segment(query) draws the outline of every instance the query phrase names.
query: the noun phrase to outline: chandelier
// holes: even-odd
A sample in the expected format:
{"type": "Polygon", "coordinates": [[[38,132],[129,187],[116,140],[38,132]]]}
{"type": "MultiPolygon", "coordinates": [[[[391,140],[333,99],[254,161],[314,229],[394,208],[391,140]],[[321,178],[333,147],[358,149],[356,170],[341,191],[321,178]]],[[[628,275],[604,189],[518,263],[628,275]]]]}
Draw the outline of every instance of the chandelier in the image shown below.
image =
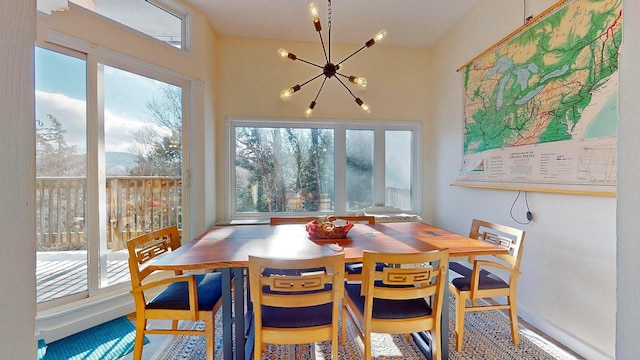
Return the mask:
{"type": "Polygon", "coordinates": [[[356,97],[352,91],[340,77],[347,79],[350,82],[363,89],[367,87],[367,81],[364,77],[348,76],[339,72],[341,65],[353,56],[364,49],[372,46],[387,37],[387,30],[381,30],[363,46],[342,60],[336,63],[332,63],[331,52],[331,19],[332,13],[331,4],[331,0],[328,0],[328,46],[325,47],[320,20],[318,16],[318,9],[315,3],[311,3],[309,6],[310,13],[313,20],[314,27],[320,38],[324,54],[325,65],[321,65],[302,59],[294,54],[282,48],[278,49],[278,53],[281,57],[303,62],[321,69],[320,73],[302,84],[298,84],[284,90],[280,94],[281,100],[285,101],[307,84],[323,76],[325,76],[314,99],[305,112],[305,117],[310,117],[326,81],[331,78],[335,79],[346,89],[363,111],[370,114],[371,108],[358,97],[356,97]]]}

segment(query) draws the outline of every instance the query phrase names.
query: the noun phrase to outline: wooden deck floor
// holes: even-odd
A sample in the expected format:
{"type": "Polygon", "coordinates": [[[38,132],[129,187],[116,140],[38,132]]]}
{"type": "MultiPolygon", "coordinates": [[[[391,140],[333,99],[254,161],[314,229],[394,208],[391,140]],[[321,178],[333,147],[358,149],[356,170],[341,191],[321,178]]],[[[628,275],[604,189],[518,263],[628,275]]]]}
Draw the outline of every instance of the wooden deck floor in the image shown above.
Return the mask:
{"type": "MultiPolygon", "coordinates": [[[[87,251],[57,251],[37,252],[36,276],[37,284],[37,302],[39,303],[73,294],[87,290],[87,276],[88,272],[87,263],[87,251]]],[[[127,261],[128,257],[126,250],[115,252],[107,252],[107,286],[123,282],[129,281],[129,273],[127,261]]]]}

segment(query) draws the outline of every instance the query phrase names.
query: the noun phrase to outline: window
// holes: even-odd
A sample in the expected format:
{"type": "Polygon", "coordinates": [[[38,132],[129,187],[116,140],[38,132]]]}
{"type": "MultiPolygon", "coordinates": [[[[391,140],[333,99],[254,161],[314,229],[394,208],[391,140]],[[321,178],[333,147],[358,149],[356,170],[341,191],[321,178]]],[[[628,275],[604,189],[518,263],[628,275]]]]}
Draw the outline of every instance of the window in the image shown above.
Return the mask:
{"type": "Polygon", "coordinates": [[[306,214],[324,214],[357,212],[373,205],[383,204],[396,207],[408,212],[417,212],[417,186],[418,140],[419,127],[418,123],[392,122],[356,122],[280,122],[233,119],[230,123],[230,181],[230,213],[232,219],[253,218],[265,218],[277,213],[306,214]]]}
{"type": "Polygon", "coordinates": [[[175,47],[182,49],[187,49],[186,34],[189,10],[182,7],[177,1],[159,0],[102,0],[98,1],[78,1],[78,5],[85,7],[90,10],[101,15],[175,47]]]}
{"type": "Polygon", "coordinates": [[[49,48],[35,47],[36,129],[36,172],[37,300],[42,309],[99,294],[103,289],[119,285],[126,288],[129,275],[125,242],[134,236],[171,225],[182,227],[182,158],[183,94],[187,84],[156,74],[154,78],[142,75],[144,70],[48,44],[49,48]],[[91,94],[97,94],[98,98],[90,98],[91,94]]]}

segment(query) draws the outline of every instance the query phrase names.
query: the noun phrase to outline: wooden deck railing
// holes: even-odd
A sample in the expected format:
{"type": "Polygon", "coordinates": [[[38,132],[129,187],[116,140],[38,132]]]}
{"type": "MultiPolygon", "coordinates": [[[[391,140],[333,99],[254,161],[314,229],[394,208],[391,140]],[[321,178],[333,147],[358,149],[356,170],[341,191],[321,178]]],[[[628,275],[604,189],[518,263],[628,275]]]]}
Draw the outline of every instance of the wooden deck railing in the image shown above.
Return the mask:
{"type": "MultiPolygon", "coordinates": [[[[106,177],[107,219],[106,237],[108,248],[115,251],[123,248],[125,241],[140,234],[171,225],[176,225],[182,229],[182,186],[180,177],[106,177]]],[[[36,230],[38,250],[77,250],[86,249],[85,235],[86,203],[86,178],[58,177],[41,177],[36,179],[36,230]]]]}

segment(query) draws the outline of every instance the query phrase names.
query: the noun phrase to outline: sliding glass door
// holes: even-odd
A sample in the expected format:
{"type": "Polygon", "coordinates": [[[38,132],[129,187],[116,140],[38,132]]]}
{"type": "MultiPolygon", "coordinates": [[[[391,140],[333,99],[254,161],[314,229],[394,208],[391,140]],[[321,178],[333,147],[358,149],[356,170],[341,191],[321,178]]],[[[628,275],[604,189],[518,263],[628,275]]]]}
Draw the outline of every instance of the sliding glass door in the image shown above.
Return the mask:
{"type": "Polygon", "coordinates": [[[149,75],[144,70],[57,47],[45,48],[35,47],[37,168],[36,174],[37,242],[37,295],[39,305],[45,308],[98,294],[108,287],[120,284],[124,290],[129,279],[125,241],[137,235],[167,226],[176,225],[181,229],[183,216],[182,201],[182,135],[184,90],[186,85],[149,75]]]}

